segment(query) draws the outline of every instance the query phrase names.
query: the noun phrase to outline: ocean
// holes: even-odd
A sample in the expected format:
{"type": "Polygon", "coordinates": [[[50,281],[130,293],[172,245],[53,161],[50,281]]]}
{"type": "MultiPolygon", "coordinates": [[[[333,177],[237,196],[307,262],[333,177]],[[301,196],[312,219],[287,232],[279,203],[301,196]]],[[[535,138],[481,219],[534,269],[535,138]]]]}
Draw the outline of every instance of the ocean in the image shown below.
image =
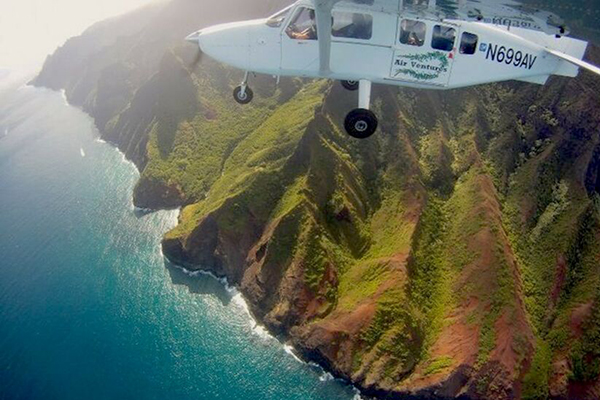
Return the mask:
{"type": "Polygon", "coordinates": [[[178,211],[143,212],[134,209],[131,198],[138,172],[114,147],[101,141],[91,119],[81,111],[68,105],[60,93],[24,86],[25,78],[12,75],[0,79],[0,399],[325,399],[330,400],[358,398],[355,389],[332,377],[320,368],[298,361],[291,349],[273,338],[252,319],[241,296],[211,276],[188,273],[166,263],[160,251],[161,236],[176,224],[178,211]]]}

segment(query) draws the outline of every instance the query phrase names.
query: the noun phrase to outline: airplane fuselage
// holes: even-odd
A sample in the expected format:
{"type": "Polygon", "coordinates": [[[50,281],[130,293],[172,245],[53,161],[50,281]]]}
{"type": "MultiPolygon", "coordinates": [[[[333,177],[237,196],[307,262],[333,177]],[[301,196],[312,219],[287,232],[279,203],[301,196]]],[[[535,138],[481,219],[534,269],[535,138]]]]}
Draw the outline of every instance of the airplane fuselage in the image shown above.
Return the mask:
{"type": "Polygon", "coordinates": [[[310,11],[314,9],[312,0],[300,0],[280,14],[270,18],[219,25],[198,31],[197,41],[202,51],[218,61],[248,71],[279,76],[294,76],[352,81],[366,80],[377,83],[418,88],[449,89],[514,79],[543,84],[550,75],[576,76],[579,68],[547,52],[545,48],[552,48],[581,59],[587,46],[587,42],[565,37],[559,38],[532,30],[504,27],[470,21],[429,19],[396,10],[344,2],[339,3],[333,8],[330,70],[325,72],[319,68],[319,44],[316,37],[301,37],[297,31],[310,25],[310,11]]]}

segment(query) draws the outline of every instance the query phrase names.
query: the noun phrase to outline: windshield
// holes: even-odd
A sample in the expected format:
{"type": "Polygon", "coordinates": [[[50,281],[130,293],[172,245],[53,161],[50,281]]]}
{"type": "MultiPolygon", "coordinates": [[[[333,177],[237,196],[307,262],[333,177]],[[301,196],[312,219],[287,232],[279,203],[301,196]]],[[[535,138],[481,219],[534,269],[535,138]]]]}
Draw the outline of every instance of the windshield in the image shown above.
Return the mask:
{"type": "Polygon", "coordinates": [[[280,27],[283,23],[288,15],[291,9],[291,5],[283,10],[268,18],[267,22],[266,24],[270,27],[280,27]]]}

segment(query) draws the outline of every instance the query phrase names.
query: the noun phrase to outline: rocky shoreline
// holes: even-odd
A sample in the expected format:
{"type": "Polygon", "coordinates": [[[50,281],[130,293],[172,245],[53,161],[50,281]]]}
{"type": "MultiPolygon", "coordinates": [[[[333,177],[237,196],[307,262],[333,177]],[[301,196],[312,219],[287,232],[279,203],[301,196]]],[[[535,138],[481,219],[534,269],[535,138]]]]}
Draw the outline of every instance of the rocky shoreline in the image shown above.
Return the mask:
{"type": "MultiPolygon", "coordinates": [[[[153,18],[157,10],[145,11],[102,24],[71,40],[49,58],[34,84],[65,91],[67,100],[92,116],[104,140],[116,145],[142,172],[134,194],[134,205],[146,209],[182,207],[177,227],[165,235],[161,248],[169,260],[190,270],[204,269],[238,287],[255,318],[276,336],[292,344],[304,359],[317,362],[336,376],[355,384],[368,396],[407,399],[594,399],[600,397],[600,368],[594,368],[600,343],[594,333],[600,330],[600,214],[597,206],[600,202],[600,81],[583,71],[577,79],[552,78],[545,87],[514,82],[441,93],[375,86],[372,104],[383,120],[375,137],[363,142],[350,141],[340,128],[346,113],[356,101],[336,83],[283,79],[278,87],[271,77],[253,77],[256,100],[243,109],[230,100],[232,87],[239,83],[240,73],[207,60],[199,69],[189,69],[195,52],[181,45],[181,38],[204,24],[268,14],[277,2],[226,0],[229,11],[212,15],[193,0],[172,0],[160,14],[169,18],[153,18]]],[[[600,65],[600,52],[593,47],[587,57],[600,65]]]]}

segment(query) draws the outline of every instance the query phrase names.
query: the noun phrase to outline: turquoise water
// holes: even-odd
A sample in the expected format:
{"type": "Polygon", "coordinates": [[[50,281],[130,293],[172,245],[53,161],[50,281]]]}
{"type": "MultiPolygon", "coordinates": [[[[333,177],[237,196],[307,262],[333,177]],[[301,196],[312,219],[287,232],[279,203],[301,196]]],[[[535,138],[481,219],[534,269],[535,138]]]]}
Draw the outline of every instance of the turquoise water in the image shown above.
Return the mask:
{"type": "Polygon", "coordinates": [[[0,399],[353,399],[354,390],[324,373],[319,368],[299,362],[284,346],[266,334],[250,317],[240,296],[209,276],[192,276],[165,264],[160,251],[160,236],[176,223],[177,211],[146,214],[134,210],[131,201],[132,188],[138,176],[136,170],[113,147],[98,140],[91,121],[85,114],[67,105],[59,93],[0,82],[0,399]]]}

